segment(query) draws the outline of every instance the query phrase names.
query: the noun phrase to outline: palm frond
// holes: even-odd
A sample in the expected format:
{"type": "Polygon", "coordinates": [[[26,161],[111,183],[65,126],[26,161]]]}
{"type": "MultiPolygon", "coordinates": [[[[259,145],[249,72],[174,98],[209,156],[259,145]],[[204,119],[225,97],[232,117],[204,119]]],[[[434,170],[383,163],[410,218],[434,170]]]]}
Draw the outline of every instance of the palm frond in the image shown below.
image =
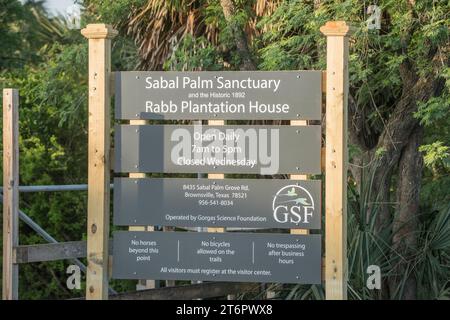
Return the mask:
{"type": "MultiPolygon", "coordinates": [[[[201,36],[205,37],[211,44],[215,45],[219,44],[220,23],[222,12],[216,9],[212,15],[210,10],[213,5],[211,1],[203,0],[148,0],[144,5],[132,8],[126,20],[116,27],[122,30],[134,39],[139,50],[141,60],[140,69],[149,70],[161,69],[164,63],[171,55],[174,49],[187,35],[196,37],[201,36]]],[[[256,18],[271,14],[279,4],[280,0],[265,1],[259,0],[254,2],[252,6],[253,16],[245,26],[246,35],[250,40],[259,32],[256,27],[256,18]]]]}

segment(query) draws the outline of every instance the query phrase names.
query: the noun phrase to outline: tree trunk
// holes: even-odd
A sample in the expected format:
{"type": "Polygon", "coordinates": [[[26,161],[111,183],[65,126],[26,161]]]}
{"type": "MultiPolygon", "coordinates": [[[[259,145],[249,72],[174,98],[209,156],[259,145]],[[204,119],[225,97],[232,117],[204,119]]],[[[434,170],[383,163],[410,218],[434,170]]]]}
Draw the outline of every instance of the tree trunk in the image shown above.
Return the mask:
{"type": "MultiPolygon", "coordinates": [[[[418,226],[416,218],[419,205],[418,195],[421,181],[422,160],[418,150],[421,134],[419,121],[413,116],[417,109],[417,102],[426,101],[431,97],[439,95],[443,87],[443,80],[430,73],[424,77],[420,77],[415,73],[414,68],[410,62],[406,61],[399,67],[403,83],[403,89],[401,98],[395,108],[378,140],[376,147],[372,149],[375,155],[369,174],[373,179],[367,214],[368,219],[376,213],[375,233],[387,232],[393,221],[394,235],[392,239],[393,249],[392,254],[399,254],[407,258],[415,247],[414,239],[418,226]],[[391,203],[391,187],[393,174],[397,172],[398,167],[399,177],[396,207],[391,203]],[[399,226],[407,220],[412,220],[405,226],[399,226]]],[[[388,293],[391,298],[397,297],[410,299],[416,297],[416,284],[413,276],[409,276],[403,288],[401,296],[398,296],[395,284],[399,282],[399,278],[387,279],[388,286],[383,286],[383,295],[386,299],[388,293]]],[[[437,52],[431,60],[433,65],[439,61],[447,61],[437,52]]],[[[406,271],[407,261],[397,272],[401,277],[406,271]]]]}
{"type": "MultiPolygon", "coordinates": [[[[392,175],[398,165],[402,150],[408,144],[411,133],[418,124],[418,120],[413,115],[417,108],[417,97],[413,94],[417,88],[416,76],[411,70],[411,65],[406,62],[400,67],[404,85],[401,98],[382,133],[379,138],[376,146],[373,151],[374,156],[373,163],[370,169],[370,174],[372,186],[367,215],[368,221],[372,214],[376,213],[376,232],[380,232],[390,225],[391,221],[392,203],[391,204],[390,190],[392,175]]],[[[429,89],[421,87],[420,90],[429,89]]]]}
{"type": "MultiPolygon", "coordinates": [[[[373,151],[379,154],[372,167],[373,184],[372,188],[374,203],[378,203],[381,209],[377,223],[377,229],[380,230],[386,226],[391,220],[390,209],[392,206],[389,202],[389,197],[384,197],[382,192],[384,188],[389,187],[391,177],[398,167],[401,155],[406,146],[410,143],[410,138],[419,125],[419,121],[413,116],[417,109],[417,103],[421,101],[427,101],[430,97],[435,96],[442,90],[442,80],[437,78],[432,73],[427,77],[419,78],[410,62],[406,61],[400,67],[400,72],[403,83],[402,95],[382,133],[379,138],[376,146],[373,151]],[[381,196],[381,198],[374,198],[381,196]]],[[[440,57],[437,55],[431,60],[434,62],[440,57]]]]}
{"type": "Polygon", "coordinates": [[[422,176],[423,159],[418,149],[422,138],[422,128],[418,126],[417,128],[411,135],[408,143],[403,151],[399,164],[397,188],[397,201],[396,212],[393,223],[393,238],[392,242],[393,254],[399,261],[394,270],[395,276],[390,278],[389,285],[391,298],[397,297],[401,299],[411,300],[417,298],[417,285],[414,273],[411,270],[410,260],[413,256],[417,248],[418,215],[419,211],[419,200],[420,184],[422,176]]]}
{"type": "Polygon", "coordinates": [[[256,65],[253,60],[248,45],[247,39],[245,34],[243,30],[239,27],[238,23],[234,20],[235,14],[235,8],[234,4],[232,0],[220,0],[224,15],[227,22],[231,30],[236,44],[237,50],[242,60],[240,67],[240,71],[248,71],[257,70],[256,65]]]}

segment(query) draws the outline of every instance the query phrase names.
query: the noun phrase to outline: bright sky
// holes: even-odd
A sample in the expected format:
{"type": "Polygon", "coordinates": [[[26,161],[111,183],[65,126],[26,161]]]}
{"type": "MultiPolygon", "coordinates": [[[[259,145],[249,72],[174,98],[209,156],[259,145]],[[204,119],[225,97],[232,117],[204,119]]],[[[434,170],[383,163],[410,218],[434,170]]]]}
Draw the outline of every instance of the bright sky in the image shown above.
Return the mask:
{"type": "Polygon", "coordinates": [[[68,14],[67,13],[67,9],[71,7],[75,4],[75,0],[46,0],[46,6],[52,14],[55,14],[60,13],[64,15],[68,14]]]}
{"type": "MultiPolygon", "coordinates": [[[[45,5],[51,14],[56,14],[60,13],[66,16],[69,8],[69,11],[72,12],[74,8],[79,7],[79,6],[75,4],[76,0],[45,0],[45,5]]],[[[21,2],[25,2],[27,0],[21,0],[21,2]]]]}

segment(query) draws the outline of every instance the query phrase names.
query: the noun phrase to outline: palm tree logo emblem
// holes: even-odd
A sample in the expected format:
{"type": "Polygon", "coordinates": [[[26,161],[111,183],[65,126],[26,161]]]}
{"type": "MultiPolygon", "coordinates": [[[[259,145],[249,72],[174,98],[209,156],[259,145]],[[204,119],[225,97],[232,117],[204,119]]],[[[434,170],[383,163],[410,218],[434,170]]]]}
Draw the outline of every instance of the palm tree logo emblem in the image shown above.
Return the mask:
{"type": "Polygon", "coordinates": [[[275,195],[273,201],[273,211],[275,220],[281,223],[291,222],[294,223],[299,223],[301,222],[308,223],[308,218],[312,216],[315,205],[314,200],[310,192],[306,189],[298,185],[289,185],[280,189],[275,195]]]}

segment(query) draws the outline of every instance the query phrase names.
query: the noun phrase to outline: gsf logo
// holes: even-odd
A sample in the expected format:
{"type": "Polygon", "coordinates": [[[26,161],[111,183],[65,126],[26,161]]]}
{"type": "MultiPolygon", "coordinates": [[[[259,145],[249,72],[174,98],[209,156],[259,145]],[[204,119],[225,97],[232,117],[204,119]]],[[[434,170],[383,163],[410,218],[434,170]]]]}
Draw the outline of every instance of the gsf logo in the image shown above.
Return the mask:
{"type": "Polygon", "coordinates": [[[279,190],[274,197],[273,202],[273,216],[276,221],[280,223],[293,223],[297,224],[302,223],[310,223],[310,219],[313,215],[315,206],[313,198],[308,190],[298,185],[288,185],[279,190]]]}

